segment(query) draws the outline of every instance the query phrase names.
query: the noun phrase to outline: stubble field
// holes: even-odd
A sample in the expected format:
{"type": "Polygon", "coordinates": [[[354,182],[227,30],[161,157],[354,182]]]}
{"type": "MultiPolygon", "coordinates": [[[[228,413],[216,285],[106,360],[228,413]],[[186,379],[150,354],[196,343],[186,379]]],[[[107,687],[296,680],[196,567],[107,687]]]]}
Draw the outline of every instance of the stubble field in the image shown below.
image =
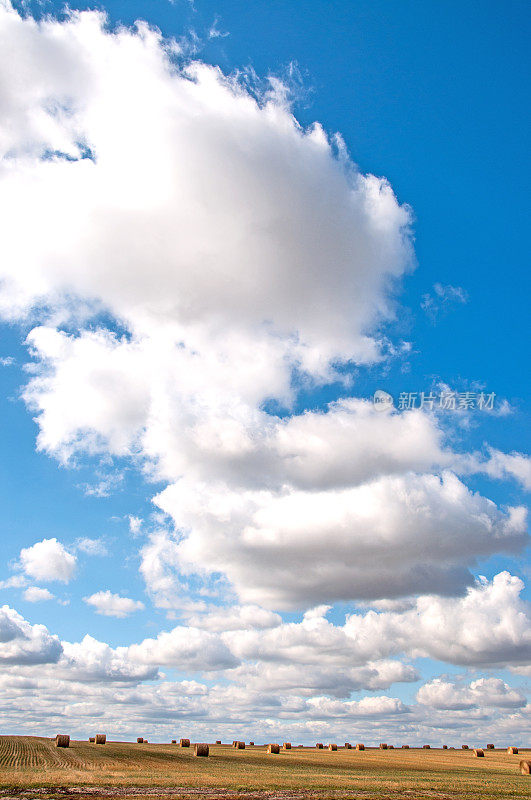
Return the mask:
{"type": "Polygon", "coordinates": [[[531,750],[520,750],[519,755],[508,755],[505,750],[485,751],[485,758],[475,758],[472,750],[370,749],[359,751],[340,748],[337,752],[312,748],[294,748],[276,755],[267,755],[265,745],[236,750],[229,745],[211,745],[209,758],[194,758],[193,749],[167,744],[109,742],[103,745],[73,740],[69,748],[57,748],[53,740],[35,737],[1,736],[0,741],[0,797],[49,798],[74,797],[78,800],[160,798],[164,800],[233,798],[261,800],[308,798],[358,798],[362,800],[394,798],[430,798],[434,800],[531,798],[531,777],[519,774],[520,759],[531,759],[531,750]]]}

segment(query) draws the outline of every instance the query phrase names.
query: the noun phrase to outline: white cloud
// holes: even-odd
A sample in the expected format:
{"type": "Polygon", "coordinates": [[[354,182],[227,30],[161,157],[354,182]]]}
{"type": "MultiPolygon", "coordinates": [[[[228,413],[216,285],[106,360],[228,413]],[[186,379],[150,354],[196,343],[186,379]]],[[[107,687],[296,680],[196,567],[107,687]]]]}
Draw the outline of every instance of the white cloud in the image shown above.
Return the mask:
{"type": "Polygon", "coordinates": [[[427,293],[423,295],[421,307],[434,323],[438,316],[446,313],[453,307],[460,304],[465,304],[468,300],[468,294],[462,287],[449,285],[443,285],[440,283],[435,283],[433,287],[433,293],[427,293]]]}
{"type": "Polygon", "coordinates": [[[187,478],[165,490],[155,498],[157,504],[174,518],[177,529],[187,532],[178,543],[165,540],[166,561],[184,572],[224,572],[243,601],[273,608],[295,608],[321,602],[388,597],[424,593],[459,594],[473,581],[467,567],[474,565],[478,557],[501,551],[518,553],[527,541],[524,509],[512,509],[505,515],[491,501],[469,491],[451,472],[441,476],[408,474],[381,478],[354,488],[322,492],[290,491],[230,491],[224,486],[190,484],[187,478]]]}
{"type": "Polygon", "coordinates": [[[234,667],[239,663],[237,658],[233,655],[219,636],[200,629],[188,627],[176,627],[172,631],[160,633],[156,639],[147,639],[137,645],[130,645],[129,654],[132,659],[145,664],[156,664],[173,667],[190,671],[216,670],[234,667]]]}
{"type": "Polygon", "coordinates": [[[414,657],[423,656],[455,664],[482,666],[517,666],[527,664],[531,658],[530,608],[519,596],[525,586],[520,579],[505,572],[495,575],[491,582],[484,581],[469,589],[463,598],[418,597],[414,609],[403,612],[369,612],[363,615],[350,615],[345,625],[346,635],[364,644],[372,658],[385,657],[392,653],[405,652],[414,657]]]}
{"type": "Polygon", "coordinates": [[[44,295],[75,295],[102,302],[139,330],[160,320],[180,326],[179,341],[197,324],[214,330],[257,332],[257,326],[268,324],[273,335],[300,338],[304,360],[311,364],[317,358],[375,358],[376,349],[364,333],[377,315],[390,313],[385,291],[390,279],[401,276],[412,260],[408,239],[409,211],[399,205],[385,180],[359,174],[353,164],[342,164],[320,125],[304,131],[275,93],[261,103],[215,68],[196,62],[179,70],[167,57],[173,46],[143,24],[137,31],[106,32],[103,16],[94,12],[74,13],[63,23],[47,19],[38,25],[3,7],[0,18],[5,86],[1,110],[6,121],[0,147],[10,154],[10,168],[4,177],[5,199],[0,205],[7,226],[2,251],[10,310],[23,309],[44,295]],[[34,221],[32,239],[19,237],[23,194],[25,219],[34,221]],[[69,156],[42,160],[47,151],[69,156]],[[94,158],[82,158],[88,147],[94,158]]]}
{"type": "Polygon", "coordinates": [[[526,705],[526,698],[518,691],[513,689],[499,678],[484,678],[472,682],[468,685],[462,686],[439,679],[435,679],[421,687],[417,694],[417,699],[421,704],[444,710],[459,710],[478,707],[520,708],[526,705]]]}
{"type": "Polygon", "coordinates": [[[197,627],[205,630],[222,632],[232,630],[266,629],[280,625],[282,620],[280,615],[255,605],[235,606],[225,608],[214,606],[208,608],[201,614],[194,613],[187,615],[187,622],[192,627],[197,627]]]}
{"type": "Polygon", "coordinates": [[[484,472],[491,477],[501,479],[505,479],[511,477],[518,481],[526,490],[531,491],[531,458],[521,453],[516,452],[508,453],[504,453],[493,448],[488,448],[488,458],[485,460],[476,459],[475,470],[479,472],[484,472]]]}
{"type": "Polygon", "coordinates": [[[62,654],[62,646],[57,636],[50,634],[44,625],[32,625],[13,609],[6,605],[0,607],[0,642],[2,646],[0,650],[0,665],[24,665],[56,663],[62,654]]]}
{"type": "Polygon", "coordinates": [[[28,602],[40,602],[50,600],[54,598],[54,595],[47,589],[33,586],[29,586],[24,592],[23,595],[24,599],[28,602]]]}
{"type": "Polygon", "coordinates": [[[27,586],[28,580],[25,576],[20,574],[16,574],[7,579],[0,581],[0,589],[21,588],[27,586]]]}
{"type": "Polygon", "coordinates": [[[99,641],[86,634],[81,642],[73,643],[63,642],[63,655],[56,667],[56,673],[63,678],[71,681],[104,682],[122,682],[137,683],[144,680],[152,680],[157,677],[158,671],[153,665],[139,664],[137,660],[129,658],[128,649],[124,647],[113,649],[108,644],[99,641]]]}
{"type": "Polygon", "coordinates": [[[22,549],[20,553],[20,563],[23,570],[27,575],[40,581],[59,581],[67,583],[71,580],[75,573],[77,560],[75,555],[71,554],[55,537],[50,539],[44,539],[30,547],[22,549]]]}
{"type": "Polygon", "coordinates": [[[104,541],[100,538],[95,539],[87,537],[81,537],[76,542],[76,548],[80,551],[89,555],[98,556],[106,556],[108,552],[104,541]]]}
{"type": "Polygon", "coordinates": [[[105,591],[100,591],[91,595],[83,598],[85,603],[95,608],[98,614],[119,618],[124,618],[135,612],[145,608],[144,604],[140,601],[138,601],[112,593],[109,589],[105,591]]]}

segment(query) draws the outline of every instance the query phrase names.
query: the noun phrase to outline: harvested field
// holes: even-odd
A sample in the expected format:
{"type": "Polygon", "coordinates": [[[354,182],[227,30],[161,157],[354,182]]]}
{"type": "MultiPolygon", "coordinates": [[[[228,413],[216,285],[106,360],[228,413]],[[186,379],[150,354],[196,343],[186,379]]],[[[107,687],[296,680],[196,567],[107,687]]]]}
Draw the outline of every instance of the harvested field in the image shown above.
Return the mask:
{"type": "Polygon", "coordinates": [[[209,758],[194,758],[192,748],[177,748],[169,744],[148,744],[138,749],[137,744],[107,741],[106,747],[95,747],[87,742],[71,740],[69,748],[56,748],[53,739],[2,736],[0,740],[0,798],[15,797],[46,800],[71,797],[77,800],[112,800],[117,797],[132,800],[146,797],[167,800],[202,798],[206,800],[231,800],[237,796],[242,800],[295,800],[299,798],[326,798],[372,800],[407,798],[411,800],[448,800],[529,798],[531,791],[531,777],[520,774],[519,761],[531,758],[531,750],[520,749],[520,756],[509,756],[505,750],[489,750],[482,759],[475,758],[472,750],[408,749],[383,750],[367,747],[364,751],[341,749],[334,753],[309,747],[282,751],[274,758],[267,755],[265,745],[239,751],[228,745],[211,744],[209,758]]]}

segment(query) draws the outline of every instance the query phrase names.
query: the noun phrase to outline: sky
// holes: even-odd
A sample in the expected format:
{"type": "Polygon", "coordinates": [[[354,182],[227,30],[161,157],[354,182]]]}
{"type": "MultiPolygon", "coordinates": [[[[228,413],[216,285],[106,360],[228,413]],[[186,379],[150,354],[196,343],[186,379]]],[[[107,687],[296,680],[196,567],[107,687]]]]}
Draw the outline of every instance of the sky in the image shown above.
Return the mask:
{"type": "Polygon", "coordinates": [[[527,514],[531,477],[529,453],[529,284],[527,259],[529,94],[529,8],[523,3],[323,2],[195,2],[17,3],[0,0],[0,527],[0,731],[6,733],[84,737],[104,729],[110,738],[285,741],[343,741],[519,745],[531,734],[531,566],[527,514]]]}

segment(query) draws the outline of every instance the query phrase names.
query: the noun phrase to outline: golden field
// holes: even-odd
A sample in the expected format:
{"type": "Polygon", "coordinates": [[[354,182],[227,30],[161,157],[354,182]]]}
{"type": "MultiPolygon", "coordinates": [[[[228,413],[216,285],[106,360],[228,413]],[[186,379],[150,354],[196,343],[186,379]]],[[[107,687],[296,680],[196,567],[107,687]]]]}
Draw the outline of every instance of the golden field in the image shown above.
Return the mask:
{"type": "Polygon", "coordinates": [[[229,745],[210,745],[210,757],[194,758],[193,747],[181,749],[179,745],[114,742],[98,745],[84,741],[72,741],[69,748],[56,748],[54,740],[36,737],[1,736],[0,741],[0,796],[48,797],[105,798],[123,797],[200,798],[305,798],[400,798],[441,800],[463,798],[531,798],[531,777],[519,774],[520,759],[531,759],[531,750],[520,750],[518,755],[508,755],[505,750],[485,751],[485,758],[475,758],[472,750],[409,749],[382,750],[369,748],[364,751],[348,750],[341,747],[335,752],[307,747],[281,751],[279,755],[267,755],[265,745],[238,750],[229,745]]]}

